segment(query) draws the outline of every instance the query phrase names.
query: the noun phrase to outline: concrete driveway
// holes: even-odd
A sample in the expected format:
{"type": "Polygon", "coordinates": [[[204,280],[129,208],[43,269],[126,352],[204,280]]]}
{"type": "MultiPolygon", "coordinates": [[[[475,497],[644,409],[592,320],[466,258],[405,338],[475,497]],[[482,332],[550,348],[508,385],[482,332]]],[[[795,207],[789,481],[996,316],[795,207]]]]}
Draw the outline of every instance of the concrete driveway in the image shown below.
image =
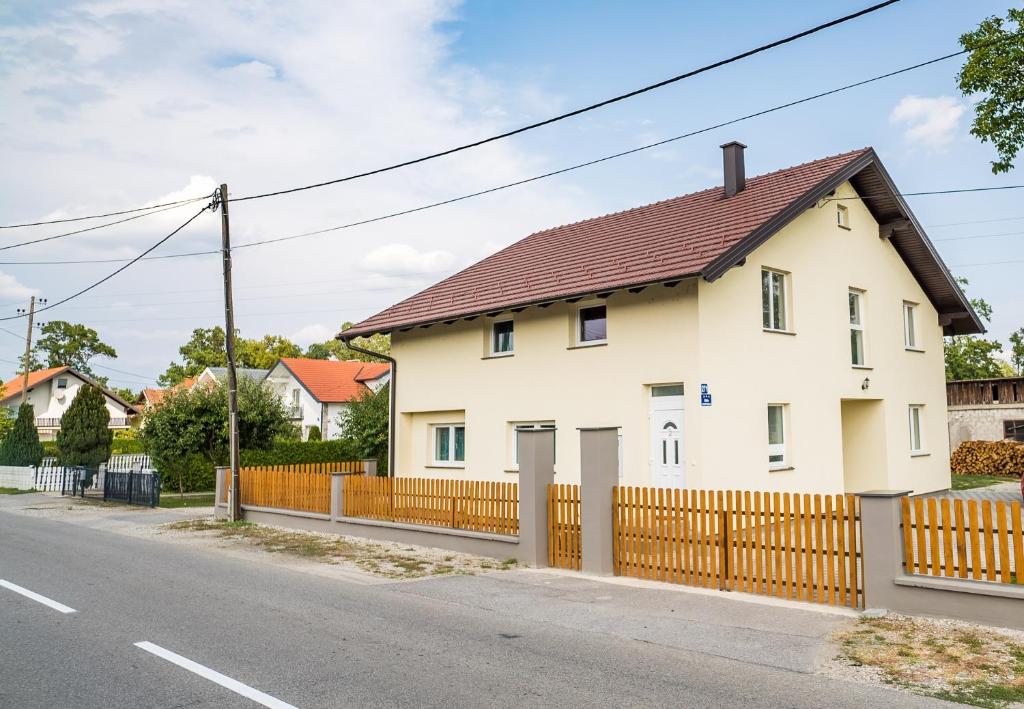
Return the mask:
{"type": "Polygon", "coordinates": [[[956,491],[948,491],[932,494],[925,497],[942,497],[952,499],[975,500],[979,501],[984,500],[1011,502],[1022,502],[1020,481],[1016,482],[1000,483],[989,486],[956,491]]]}

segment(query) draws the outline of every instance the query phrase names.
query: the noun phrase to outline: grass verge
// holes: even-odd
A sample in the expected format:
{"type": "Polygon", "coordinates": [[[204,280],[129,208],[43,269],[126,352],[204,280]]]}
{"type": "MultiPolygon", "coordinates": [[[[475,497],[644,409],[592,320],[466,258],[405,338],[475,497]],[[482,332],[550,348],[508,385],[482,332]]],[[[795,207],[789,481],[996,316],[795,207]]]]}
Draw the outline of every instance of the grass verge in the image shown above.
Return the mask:
{"type": "Polygon", "coordinates": [[[161,495],[159,507],[164,508],[212,507],[214,504],[215,493],[211,493],[198,495],[194,494],[190,494],[183,497],[177,494],[169,493],[161,495]]]}
{"type": "Polygon", "coordinates": [[[937,620],[890,615],[883,618],[861,619],[855,628],[840,632],[834,637],[840,648],[839,660],[850,666],[874,668],[882,682],[932,697],[981,707],[1000,708],[1024,702],[1024,635],[950,620],[937,620]]]}
{"type": "Polygon", "coordinates": [[[0,487],[0,494],[5,495],[14,495],[25,494],[35,492],[35,489],[23,490],[14,488],[6,487],[0,487]]]}
{"type": "Polygon", "coordinates": [[[1020,482],[1016,478],[985,475],[958,475],[954,474],[952,477],[952,490],[964,490],[990,486],[995,484],[1011,482],[1020,482]]]}
{"type": "Polygon", "coordinates": [[[284,529],[245,522],[231,522],[206,518],[169,523],[161,528],[168,531],[197,533],[262,550],[325,563],[350,565],[379,576],[396,579],[408,579],[450,574],[470,574],[514,568],[517,564],[515,559],[497,560],[424,547],[417,547],[384,542],[380,543],[342,536],[284,529]]]}

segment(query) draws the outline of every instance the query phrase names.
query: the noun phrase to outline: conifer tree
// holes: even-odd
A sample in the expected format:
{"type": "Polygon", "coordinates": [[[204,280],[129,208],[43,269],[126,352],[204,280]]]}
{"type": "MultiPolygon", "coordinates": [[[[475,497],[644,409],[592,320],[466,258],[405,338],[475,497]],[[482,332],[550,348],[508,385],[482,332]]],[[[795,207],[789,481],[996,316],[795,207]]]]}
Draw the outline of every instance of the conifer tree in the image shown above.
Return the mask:
{"type": "Polygon", "coordinates": [[[32,404],[24,403],[19,408],[18,415],[13,427],[0,445],[0,464],[14,466],[38,466],[43,456],[43,449],[40,443],[35,423],[34,410],[32,404]]]}
{"type": "Polygon", "coordinates": [[[91,385],[83,385],[62,418],[61,427],[57,435],[57,443],[60,453],[60,463],[67,466],[80,465],[92,469],[107,461],[110,456],[113,434],[109,427],[109,413],[106,406],[104,394],[97,388],[91,385]]]}

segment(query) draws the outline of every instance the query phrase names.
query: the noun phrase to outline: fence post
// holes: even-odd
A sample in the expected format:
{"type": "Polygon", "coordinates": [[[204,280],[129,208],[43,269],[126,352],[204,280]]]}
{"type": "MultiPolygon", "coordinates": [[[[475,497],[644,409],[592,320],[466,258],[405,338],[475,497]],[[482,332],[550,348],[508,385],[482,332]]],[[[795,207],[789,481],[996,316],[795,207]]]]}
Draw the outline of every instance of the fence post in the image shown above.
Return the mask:
{"type": "Polygon", "coordinates": [[[582,572],[600,575],[611,575],[613,571],[613,487],[618,483],[618,427],[603,428],[580,428],[581,482],[581,496],[580,505],[582,565],[582,572]]]}
{"type": "Polygon", "coordinates": [[[337,521],[344,516],[344,474],[339,472],[331,473],[331,491],[330,514],[332,521],[337,521]]]}
{"type": "Polygon", "coordinates": [[[554,482],[554,429],[520,430],[518,437],[519,482],[518,490],[519,500],[519,539],[520,561],[533,567],[546,567],[549,524],[547,513],[548,485],[554,482]]]}
{"type": "Polygon", "coordinates": [[[225,472],[229,468],[225,466],[215,466],[215,509],[224,504],[225,478],[225,472]]]}
{"type": "Polygon", "coordinates": [[[109,475],[104,475],[103,486],[103,500],[107,502],[108,496],[108,485],[109,475]]]}
{"type": "Polygon", "coordinates": [[[862,582],[863,581],[864,608],[888,608],[892,606],[893,597],[897,589],[894,580],[903,575],[903,541],[901,529],[901,501],[910,491],[897,491],[879,490],[859,493],[861,513],[862,582]]]}
{"type": "Polygon", "coordinates": [[[364,466],[364,474],[368,477],[376,477],[378,470],[378,460],[375,458],[371,458],[367,459],[363,459],[362,462],[364,466]]]}
{"type": "Polygon", "coordinates": [[[127,500],[128,504],[132,504],[133,494],[133,479],[134,471],[130,470],[128,472],[128,481],[127,500]]]}

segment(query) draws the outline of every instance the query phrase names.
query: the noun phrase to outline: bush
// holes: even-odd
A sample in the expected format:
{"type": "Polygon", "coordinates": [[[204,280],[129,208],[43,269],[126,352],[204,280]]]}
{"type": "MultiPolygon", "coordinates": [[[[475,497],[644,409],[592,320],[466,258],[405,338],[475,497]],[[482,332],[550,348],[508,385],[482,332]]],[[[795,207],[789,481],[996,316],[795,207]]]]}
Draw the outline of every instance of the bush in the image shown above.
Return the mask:
{"type": "Polygon", "coordinates": [[[1001,441],[963,441],[950,457],[951,473],[959,475],[988,475],[1018,478],[1024,473],[1024,443],[1007,440],[1001,441]]]}
{"type": "Polygon", "coordinates": [[[312,426],[308,432],[307,441],[322,441],[322,436],[320,428],[317,426],[312,426]]]}
{"type": "Polygon", "coordinates": [[[181,493],[214,490],[216,485],[214,467],[204,455],[198,454],[192,454],[182,458],[175,458],[160,469],[161,485],[164,492],[168,493],[177,492],[181,493]]]}
{"type": "Polygon", "coordinates": [[[388,470],[387,460],[389,451],[388,441],[389,429],[389,385],[385,385],[376,393],[367,390],[350,404],[338,417],[338,423],[343,428],[342,440],[350,445],[355,453],[361,458],[376,458],[378,462],[378,470],[380,474],[388,470]]]}
{"type": "Polygon", "coordinates": [[[278,441],[269,450],[242,450],[240,454],[240,466],[265,466],[347,461],[361,459],[352,445],[343,440],[329,440],[325,441],[278,441]]]}
{"type": "Polygon", "coordinates": [[[43,457],[59,457],[59,450],[56,441],[42,441],[41,444],[43,451],[43,457]]]}
{"type": "Polygon", "coordinates": [[[0,465],[17,466],[39,465],[43,456],[43,448],[39,440],[35,422],[34,410],[31,404],[25,403],[19,407],[17,419],[0,446],[0,465]]]}

